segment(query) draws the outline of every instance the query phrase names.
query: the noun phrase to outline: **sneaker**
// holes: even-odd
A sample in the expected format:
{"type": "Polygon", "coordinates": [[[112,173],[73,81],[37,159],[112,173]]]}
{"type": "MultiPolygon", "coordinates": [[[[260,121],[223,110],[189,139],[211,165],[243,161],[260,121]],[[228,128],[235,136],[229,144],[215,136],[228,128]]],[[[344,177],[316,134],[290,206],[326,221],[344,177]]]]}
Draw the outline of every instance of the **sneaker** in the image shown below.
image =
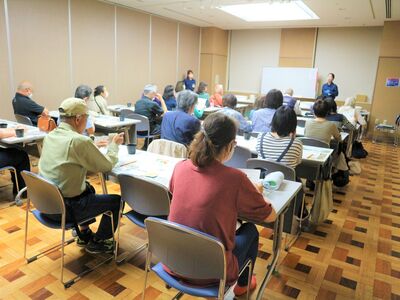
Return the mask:
{"type": "Polygon", "coordinates": [[[78,236],[76,242],[77,246],[82,248],[87,246],[92,237],[93,233],[91,230],[92,229],[88,229],[84,231],[81,231],[82,238],[78,236]]]}
{"type": "MultiPolygon", "coordinates": [[[[236,297],[242,296],[243,295],[247,293],[247,286],[239,286],[237,283],[236,286],[234,288],[234,293],[236,297]]],[[[250,291],[254,290],[256,287],[257,286],[256,277],[255,275],[252,275],[250,286],[250,291]]]]}
{"type": "Polygon", "coordinates": [[[95,238],[90,239],[89,243],[87,244],[85,249],[88,253],[92,254],[109,253],[113,253],[115,244],[113,240],[112,239],[104,240],[98,240],[94,237],[95,238]]]}

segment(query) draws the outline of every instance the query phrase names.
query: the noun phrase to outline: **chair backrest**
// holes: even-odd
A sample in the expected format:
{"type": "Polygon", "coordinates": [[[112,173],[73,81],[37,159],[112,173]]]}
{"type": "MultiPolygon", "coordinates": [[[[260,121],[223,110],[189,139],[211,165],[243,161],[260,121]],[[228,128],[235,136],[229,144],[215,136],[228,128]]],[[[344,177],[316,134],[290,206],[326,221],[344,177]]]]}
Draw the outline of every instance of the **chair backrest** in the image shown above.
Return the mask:
{"type": "Polygon", "coordinates": [[[33,126],[33,124],[30,118],[29,117],[18,114],[15,114],[15,118],[17,122],[25,125],[33,126]]]}
{"type": "Polygon", "coordinates": [[[297,126],[301,127],[305,127],[305,123],[307,122],[303,119],[297,119],[297,126]]]}
{"type": "Polygon", "coordinates": [[[132,110],[126,109],[122,109],[120,112],[121,115],[125,116],[125,118],[133,119],[141,121],[140,123],[136,124],[136,130],[139,131],[145,131],[150,132],[150,126],[149,121],[147,117],[133,112],[132,110]]]}
{"type": "Polygon", "coordinates": [[[28,197],[36,209],[42,213],[49,214],[65,214],[65,206],[63,197],[60,190],[55,184],[48,180],[34,173],[26,171],[22,171],[22,176],[25,182],[27,189],[28,197]]]}
{"type": "Polygon", "coordinates": [[[235,168],[246,168],[246,164],[247,160],[251,158],[251,151],[248,149],[237,145],[232,156],[230,160],[223,163],[227,166],[235,168]]]}
{"type": "Polygon", "coordinates": [[[226,280],[226,272],[225,249],[223,244],[216,238],[189,227],[172,222],[154,218],[147,218],[145,221],[148,234],[148,250],[157,257],[159,261],[169,268],[173,272],[178,275],[188,278],[197,279],[213,279],[226,280]]]}
{"type": "Polygon", "coordinates": [[[251,159],[247,160],[247,164],[246,168],[251,169],[262,169],[266,170],[266,174],[278,171],[282,172],[284,174],[284,178],[287,180],[295,181],[296,180],[296,176],[295,171],[294,169],[281,163],[264,159],[263,159],[253,158],[255,159],[251,159]]]}
{"type": "Polygon", "coordinates": [[[310,146],[318,147],[323,148],[330,148],[330,145],[322,141],[316,139],[310,138],[300,137],[299,139],[302,141],[303,145],[310,146]]]}
{"type": "Polygon", "coordinates": [[[129,205],[134,211],[147,216],[165,216],[169,215],[170,205],[170,198],[169,191],[162,185],[154,181],[132,175],[124,174],[119,174],[118,177],[121,189],[121,199],[129,205]]]}
{"type": "Polygon", "coordinates": [[[165,155],[177,158],[187,158],[187,149],[185,145],[172,141],[164,139],[158,139],[151,142],[147,149],[148,152],[164,155],[165,155]]]}
{"type": "Polygon", "coordinates": [[[396,126],[399,127],[400,127],[400,114],[396,117],[395,122],[396,126]]]}

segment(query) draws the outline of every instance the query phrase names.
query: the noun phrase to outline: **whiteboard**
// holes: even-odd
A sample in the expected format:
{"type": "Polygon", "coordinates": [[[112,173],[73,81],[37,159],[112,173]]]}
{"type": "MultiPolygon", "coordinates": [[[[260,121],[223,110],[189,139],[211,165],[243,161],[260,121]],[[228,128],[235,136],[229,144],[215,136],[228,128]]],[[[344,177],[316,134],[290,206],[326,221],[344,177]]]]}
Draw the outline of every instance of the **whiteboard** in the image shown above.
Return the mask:
{"type": "Polygon", "coordinates": [[[316,98],[318,68],[299,68],[277,67],[264,67],[262,73],[261,94],[266,94],[269,90],[274,89],[279,89],[284,93],[286,89],[291,88],[294,90],[294,97],[312,98],[316,98]]]}

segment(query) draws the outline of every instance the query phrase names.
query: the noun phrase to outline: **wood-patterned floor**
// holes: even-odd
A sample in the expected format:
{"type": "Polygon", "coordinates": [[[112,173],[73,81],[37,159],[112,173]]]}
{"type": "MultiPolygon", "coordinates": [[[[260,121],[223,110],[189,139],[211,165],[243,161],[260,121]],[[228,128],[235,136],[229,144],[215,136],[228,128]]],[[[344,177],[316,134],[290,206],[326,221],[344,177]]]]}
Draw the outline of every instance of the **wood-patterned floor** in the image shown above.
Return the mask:
{"type": "MultiPolygon", "coordinates": [[[[264,299],[400,299],[400,200],[400,183],[399,148],[388,145],[366,143],[366,147],[370,154],[367,159],[362,160],[362,176],[351,176],[351,183],[345,189],[334,191],[334,209],[325,224],[321,225],[314,234],[304,233],[288,253],[282,252],[278,276],[273,277],[264,295],[264,299]]],[[[60,252],[55,252],[27,265],[23,259],[23,245],[25,212],[24,208],[14,207],[0,209],[0,299],[104,299],[113,298],[140,299],[144,276],[144,252],[125,264],[117,266],[112,262],[85,277],[66,291],[58,280],[60,275],[60,252]]],[[[30,254],[54,244],[59,240],[61,232],[47,229],[40,225],[32,218],[28,241],[30,254]]],[[[96,259],[72,244],[66,247],[67,277],[85,268],[96,259]]],[[[123,251],[134,249],[145,241],[145,233],[124,219],[121,229],[121,246],[123,251]]],[[[271,230],[261,229],[260,249],[255,271],[259,280],[265,273],[265,269],[271,253],[271,230]]],[[[174,294],[174,290],[167,290],[161,281],[151,274],[146,299],[169,299],[174,294]]],[[[5,205],[11,194],[10,186],[0,188],[0,207],[5,205]]],[[[7,176],[1,176],[0,186],[8,185],[7,176]]],[[[100,191],[99,182],[95,176],[90,179],[100,191]]],[[[109,192],[118,192],[118,186],[110,184],[109,192]]],[[[185,295],[182,299],[192,299],[185,295]]]]}

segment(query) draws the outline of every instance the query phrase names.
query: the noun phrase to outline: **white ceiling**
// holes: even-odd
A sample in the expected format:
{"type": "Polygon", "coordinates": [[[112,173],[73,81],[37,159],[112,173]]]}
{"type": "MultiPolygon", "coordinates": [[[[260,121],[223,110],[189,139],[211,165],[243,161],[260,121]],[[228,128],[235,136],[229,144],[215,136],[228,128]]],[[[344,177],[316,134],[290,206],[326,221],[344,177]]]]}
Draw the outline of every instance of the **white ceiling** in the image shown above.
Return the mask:
{"type": "Polygon", "coordinates": [[[203,27],[215,26],[224,29],[270,28],[278,27],[281,28],[304,27],[335,27],[358,26],[382,26],[385,20],[400,20],[400,0],[391,0],[392,6],[392,19],[386,19],[385,0],[303,0],[320,18],[319,20],[295,21],[263,22],[249,23],[236,17],[230,15],[216,8],[221,5],[275,1],[291,1],[289,0],[267,0],[263,1],[257,0],[150,0],[101,0],[103,1],[113,3],[143,11],[156,15],[203,27]]]}

